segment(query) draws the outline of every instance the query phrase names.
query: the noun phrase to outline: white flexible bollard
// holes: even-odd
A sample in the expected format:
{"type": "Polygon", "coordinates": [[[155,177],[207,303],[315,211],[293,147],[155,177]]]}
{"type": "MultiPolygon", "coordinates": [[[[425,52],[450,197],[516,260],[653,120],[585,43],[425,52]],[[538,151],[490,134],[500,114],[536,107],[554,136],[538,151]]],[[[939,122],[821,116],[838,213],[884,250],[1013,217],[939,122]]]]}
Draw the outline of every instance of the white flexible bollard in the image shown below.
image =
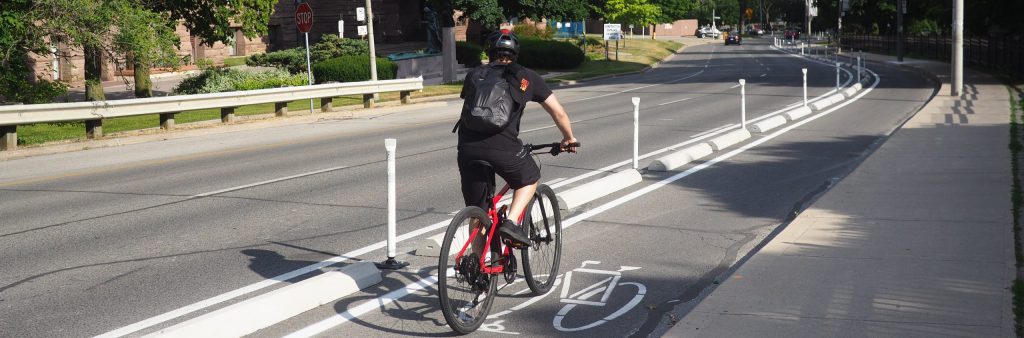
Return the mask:
{"type": "Polygon", "coordinates": [[[403,268],[410,263],[396,260],[396,190],[395,186],[396,166],[396,156],[397,140],[392,138],[385,139],[385,144],[387,163],[387,259],[383,262],[376,264],[378,268],[395,270],[403,268]]]}
{"type": "Polygon", "coordinates": [[[741,90],[741,129],[746,130],[746,113],[745,90],[745,79],[740,79],[739,82],[741,90]]]}
{"type": "Polygon", "coordinates": [[[838,62],[835,63],[836,67],[836,91],[838,92],[840,88],[840,63],[838,62]]]}
{"type": "Polygon", "coordinates": [[[807,107],[808,103],[807,94],[807,69],[803,67],[802,71],[803,75],[803,103],[804,107],[807,107]]]}
{"type": "Polygon", "coordinates": [[[638,165],[639,153],[638,149],[639,127],[639,109],[640,97],[632,97],[633,111],[633,152],[632,163],[633,169],[638,169],[638,165]]]}
{"type": "Polygon", "coordinates": [[[859,84],[862,79],[861,74],[861,58],[859,55],[856,60],[857,74],[857,81],[859,84]]]}

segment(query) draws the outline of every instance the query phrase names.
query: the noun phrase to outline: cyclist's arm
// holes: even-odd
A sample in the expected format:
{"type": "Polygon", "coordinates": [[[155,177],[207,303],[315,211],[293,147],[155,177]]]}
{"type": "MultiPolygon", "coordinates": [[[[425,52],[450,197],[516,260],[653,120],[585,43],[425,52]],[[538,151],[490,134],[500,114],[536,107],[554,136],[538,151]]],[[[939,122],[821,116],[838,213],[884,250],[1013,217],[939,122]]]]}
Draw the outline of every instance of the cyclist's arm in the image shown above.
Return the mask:
{"type": "Polygon", "coordinates": [[[550,94],[541,104],[550,115],[563,136],[563,148],[568,151],[575,152],[575,147],[565,147],[566,144],[577,142],[573,134],[571,126],[571,121],[564,109],[554,94],[550,94]]]}

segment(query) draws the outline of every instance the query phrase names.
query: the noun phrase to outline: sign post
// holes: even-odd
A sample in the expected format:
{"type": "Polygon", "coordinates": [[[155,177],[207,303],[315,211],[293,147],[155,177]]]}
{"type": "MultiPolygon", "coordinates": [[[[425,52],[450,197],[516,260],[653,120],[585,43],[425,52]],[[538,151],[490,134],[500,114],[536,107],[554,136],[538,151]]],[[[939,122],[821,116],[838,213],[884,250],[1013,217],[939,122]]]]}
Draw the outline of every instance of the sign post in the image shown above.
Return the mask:
{"type": "MultiPolygon", "coordinates": [[[[308,85],[312,85],[312,79],[310,59],[309,43],[308,34],[311,29],[313,22],[313,13],[311,8],[308,3],[303,2],[299,4],[296,9],[295,16],[296,23],[298,28],[305,36],[307,67],[307,77],[308,85]]],[[[313,114],[313,100],[310,98],[310,113],[313,114]]]]}
{"type": "MultiPolygon", "coordinates": [[[[606,43],[606,60],[608,60],[608,40],[616,40],[616,46],[618,49],[618,42],[621,38],[621,24],[604,24],[603,38],[606,43]]],[[[616,50],[616,60],[618,60],[618,50],[616,50]]]]}

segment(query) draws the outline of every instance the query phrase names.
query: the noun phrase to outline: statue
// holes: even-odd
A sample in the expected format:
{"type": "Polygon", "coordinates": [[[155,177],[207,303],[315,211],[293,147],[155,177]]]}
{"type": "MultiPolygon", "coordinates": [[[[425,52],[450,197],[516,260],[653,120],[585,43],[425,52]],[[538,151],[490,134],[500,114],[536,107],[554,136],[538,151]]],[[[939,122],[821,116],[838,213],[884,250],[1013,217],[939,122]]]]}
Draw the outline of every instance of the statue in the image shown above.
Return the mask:
{"type": "Polygon", "coordinates": [[[421,21],[425,27],[427,38],[427,47],[424,53],[427,54],[437,54],[442,52],[442,44],[439,21],[438,20],[437,13],[428,6],[424,6],[423,11],[423,21],[421,21]]]}

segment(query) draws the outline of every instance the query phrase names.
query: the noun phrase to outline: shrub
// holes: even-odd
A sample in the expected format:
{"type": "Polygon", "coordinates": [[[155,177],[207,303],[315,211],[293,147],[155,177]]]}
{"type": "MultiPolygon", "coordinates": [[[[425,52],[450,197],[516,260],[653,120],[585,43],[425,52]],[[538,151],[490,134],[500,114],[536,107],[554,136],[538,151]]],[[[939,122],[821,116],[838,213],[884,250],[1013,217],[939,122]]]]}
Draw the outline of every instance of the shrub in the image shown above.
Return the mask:
{"type": "Polygon", "coordinates": [[[343,56],[364,55],[369,55],[369,46],[367,41],[355,39],[349,39],[341,38],[336,35],[330,34],[326,34],[321,37],[321,41],[311,47],[311,56],[312,62],[316,63],[343,56]]]}
{"type": "Polygon", "coordinates": [[[483,47],[468,42],[460,41],[456,43],[456,59],[459,64],[462,64],[468,67],[475,67],[482,64],[482,59],[483,47]]]}
{"type": "Polygon", "coordinates": [[[533,38],[545,40],[549,40],[553,38],[555,33],[555,28],[546,25],[540,28],[533,24],[518,24],[513,27],[513,31],[520,39],[525,38],[533,38]]]}
{"type": "Polygon", "coordinates": [[[937,35],[942,33],[941,29],[936,21],[929,19],[924,19],[920,20],[916,20],[912,22],[907,30],[910,35],[924,36],[933,35],[937,35]]]}
{"type": "Polygon", "coordinates": [[[185,79],[173,90],[177,94],[198,94],[262,89],[305,85],[307,79],[304,73],[293,75],[284,70],[278,69],[267,71],[242,70],[229,68],[206,70],[199,74],[185,79]]]}
{"type": "MultiPolygon", "coordinates": [[[[367,57],[359,56],[344,56],[320,62],[313,65],[314,80],[318,83],[339,82],[370,81],[369,60],[367,57]]],[[[394,79],[397,74],[397,65],[386,58],[376,58],[378,80],[394,79]]]]}
{"type": "Polygon", "coordinates": [[[520,39],[521,50],[518,59],[518,63],[529,68],[554,69],[570,69],[578,67],[584,61],[584,53],[571,42],[529,39],[520,39]]]}
{"type": "Polygon", "coordinates": [[[282,68],[293,74],[304,72],[306,68],[305,48],[294,48],[292,49],[283,50],[260,54],[256,54],[249,56],[246,60],[246,65],[252,66],[273,67],[282,68]]]}

